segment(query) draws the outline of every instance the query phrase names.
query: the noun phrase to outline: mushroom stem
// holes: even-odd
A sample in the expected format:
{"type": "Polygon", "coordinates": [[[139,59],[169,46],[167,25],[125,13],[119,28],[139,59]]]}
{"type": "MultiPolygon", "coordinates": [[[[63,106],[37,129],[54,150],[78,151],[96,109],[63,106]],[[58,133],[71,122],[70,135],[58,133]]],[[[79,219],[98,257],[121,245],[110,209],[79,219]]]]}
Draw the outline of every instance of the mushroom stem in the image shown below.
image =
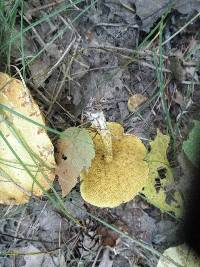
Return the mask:
{"type": "Polygon", "coordinates": [[[111,162],[113,158],[112,143],[112,138],[110,130],[108,129],[105,117],[103,113],[103,111],[97,111],[93,112],[87,112],[88,117],[91,122],[93,127],[97,129],[97,131],[100,135],[102,139],[102,141],[104,145],[105,150],[105,154],[104,154],[106,162],[111,162]]]}

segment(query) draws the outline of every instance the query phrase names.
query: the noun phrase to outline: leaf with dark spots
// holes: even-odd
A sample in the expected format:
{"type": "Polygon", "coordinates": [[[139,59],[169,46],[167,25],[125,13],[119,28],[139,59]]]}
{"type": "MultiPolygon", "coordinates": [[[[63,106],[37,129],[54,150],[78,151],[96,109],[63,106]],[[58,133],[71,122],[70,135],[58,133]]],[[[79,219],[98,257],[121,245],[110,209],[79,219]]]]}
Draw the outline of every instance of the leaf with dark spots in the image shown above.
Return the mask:
{"type": "Polygon", "coordinates": [[[77,183],[77,179],[81,171],[85,169],[86,170],[91,166],[91,160],[95,157],[95,153],[92,140],[87,130],[75,127],[71,127],[64,131],[62,138],[58,141],[57,146],[57,166],[56,173],[59,177],[59,181],[62,191],[62,196],[66,196],[77,183]]]}

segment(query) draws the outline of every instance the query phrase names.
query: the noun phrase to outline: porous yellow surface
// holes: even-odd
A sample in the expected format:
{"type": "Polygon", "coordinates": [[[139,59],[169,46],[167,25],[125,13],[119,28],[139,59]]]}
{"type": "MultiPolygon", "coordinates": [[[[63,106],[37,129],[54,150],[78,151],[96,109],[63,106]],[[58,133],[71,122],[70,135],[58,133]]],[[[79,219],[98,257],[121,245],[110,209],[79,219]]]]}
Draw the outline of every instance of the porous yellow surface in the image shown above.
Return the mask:
{"type": "Polygon", "coordinates": [[[112,141],[113,159],[110,163],[105,161],[105,147],[103,144],[101,136],[93,132],[91,133],[95,148],[95,157],[92,162],[91,166],[87,172],[85,171],[81,173],[81,194],[84,200],[89,203],[99,207],[115,207],[132,199],[136,196],[138,192],[142,190],[147,181],[149,169],[147,164],[144,160],[147,151],[140,139],[135,136],[124,134],[123,128],[120,124],[111,122],[113,123],[108,123],[108,128],[110,129],[112,136],[112,141]]]}

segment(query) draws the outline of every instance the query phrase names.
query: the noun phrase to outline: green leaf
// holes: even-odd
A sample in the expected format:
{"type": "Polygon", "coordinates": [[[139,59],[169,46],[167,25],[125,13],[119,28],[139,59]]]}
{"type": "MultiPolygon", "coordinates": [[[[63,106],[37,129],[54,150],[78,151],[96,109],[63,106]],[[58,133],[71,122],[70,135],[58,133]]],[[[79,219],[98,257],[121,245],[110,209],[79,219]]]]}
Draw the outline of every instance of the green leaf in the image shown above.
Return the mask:
{"type": "Polygon", "coordinates": [[[62,191],[62,196],[66,196],[77,183],[77,179],[79,175],[82,170],[86,170],[91,166],[91,162],[95,155],[94,145],[89,133],[86,129],[81,128],[71,127],[64,131],[64,134],[62,138],[58,140],[57,147],[57,153],[56,157],[58,165],[57,166],[56,173],[59,177],[59,181],[62,191]]]}
{"type": "Polygon", "coordinates": [[[170,139],[168,135],[163,135],[158,129],[156,139],[150,142],[151,150],[148,154],[146,159],[149,165],[149,175],[147,184],[144,188],[142,192],[146,197],[147,201],[154,205],[164,212],[174,212],[176,217],[180,217],[182,212],[182,199],[180,193],[176,191],[172,193],[172,190],[170,190],[170,186],[174,187],[173,186],[174,182],[173,174],[168,161],[166,152],[169,144],[170,139]]]}
{"type": "Polygon", "coordinates": [[[185,153],[190,161],[192,162],[194,166],[199,167],[198,165],[200,160],[200,121],[194,120],[194,126],[191,131],[190,130],[189,136],[187,140],[183,142],[182,148],[185,153]]]}

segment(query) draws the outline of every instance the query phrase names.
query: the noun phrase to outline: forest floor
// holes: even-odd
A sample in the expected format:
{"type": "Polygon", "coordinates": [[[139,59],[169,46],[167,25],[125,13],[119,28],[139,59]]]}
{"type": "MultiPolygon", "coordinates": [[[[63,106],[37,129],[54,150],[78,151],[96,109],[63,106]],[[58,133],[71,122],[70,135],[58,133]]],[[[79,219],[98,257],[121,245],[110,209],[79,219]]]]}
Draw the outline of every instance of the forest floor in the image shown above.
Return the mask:
{"type": "MultiPolygon", "coordinates": [[[[170,9],[169,0],[156,1],[151,5],[147,5],[148,1],[120,0],[87,0],[83,1],[43,0],[21,1],[3,1],[1,13],[1,60],[0,67],[2,72],[9,72],[20,79],[19,71],[43,113],[48,126],[61,131],[71,126],[77,126],[85,123],[85,112],[90,101],[94,98],[104,113],[107,121],[113,121],[122,124],[126,132],[136,135],[145,143],[155,138],[157,129],[175,139],[176,156],[172,155],[172,146],[169,150],[168,158],[179,187],[187,187],[190,164],[182,152],[182,143],[186,139],[195,119],[199,119],[200,87],[199,79],[200,71],[200,4],[194,1],[190,4],[177,1],[170,9]],[[128,106],[129,97],[136,94],[144,95],[146,100],[136,111],[131,112],[128,106]],[[164,97],[167,103],[167,109],[163,107],[160,92],[161,86],[164,91],[164,97]],[[164,61],[161,69],[159,64],[160,60],[164,61]]],[[[53,267],[57,266],[102,267],[152,267],[157,266],[158,256],[135,243],[133,239],[142,240],[147,246],[152,247],[161,253],[168,248],[182,243],[180,221],[171,214],[163,213],[140,196],[115,208],[97,208],[82,200],[78,184],[63,201],[68,209],[86,227],[82,228],[64,216],[50,204],[46,197],[33,198],[25,205],[0,206],[1,221],[0,230],[0,267],[53,267]],[[116,229],[129,234],[126,236],[114,230],[116,229]]],[[[57,138],[50,134],[53,144],[57,138]]],[[[59,192],[59,186],[55,184],[59,192]]]]}

